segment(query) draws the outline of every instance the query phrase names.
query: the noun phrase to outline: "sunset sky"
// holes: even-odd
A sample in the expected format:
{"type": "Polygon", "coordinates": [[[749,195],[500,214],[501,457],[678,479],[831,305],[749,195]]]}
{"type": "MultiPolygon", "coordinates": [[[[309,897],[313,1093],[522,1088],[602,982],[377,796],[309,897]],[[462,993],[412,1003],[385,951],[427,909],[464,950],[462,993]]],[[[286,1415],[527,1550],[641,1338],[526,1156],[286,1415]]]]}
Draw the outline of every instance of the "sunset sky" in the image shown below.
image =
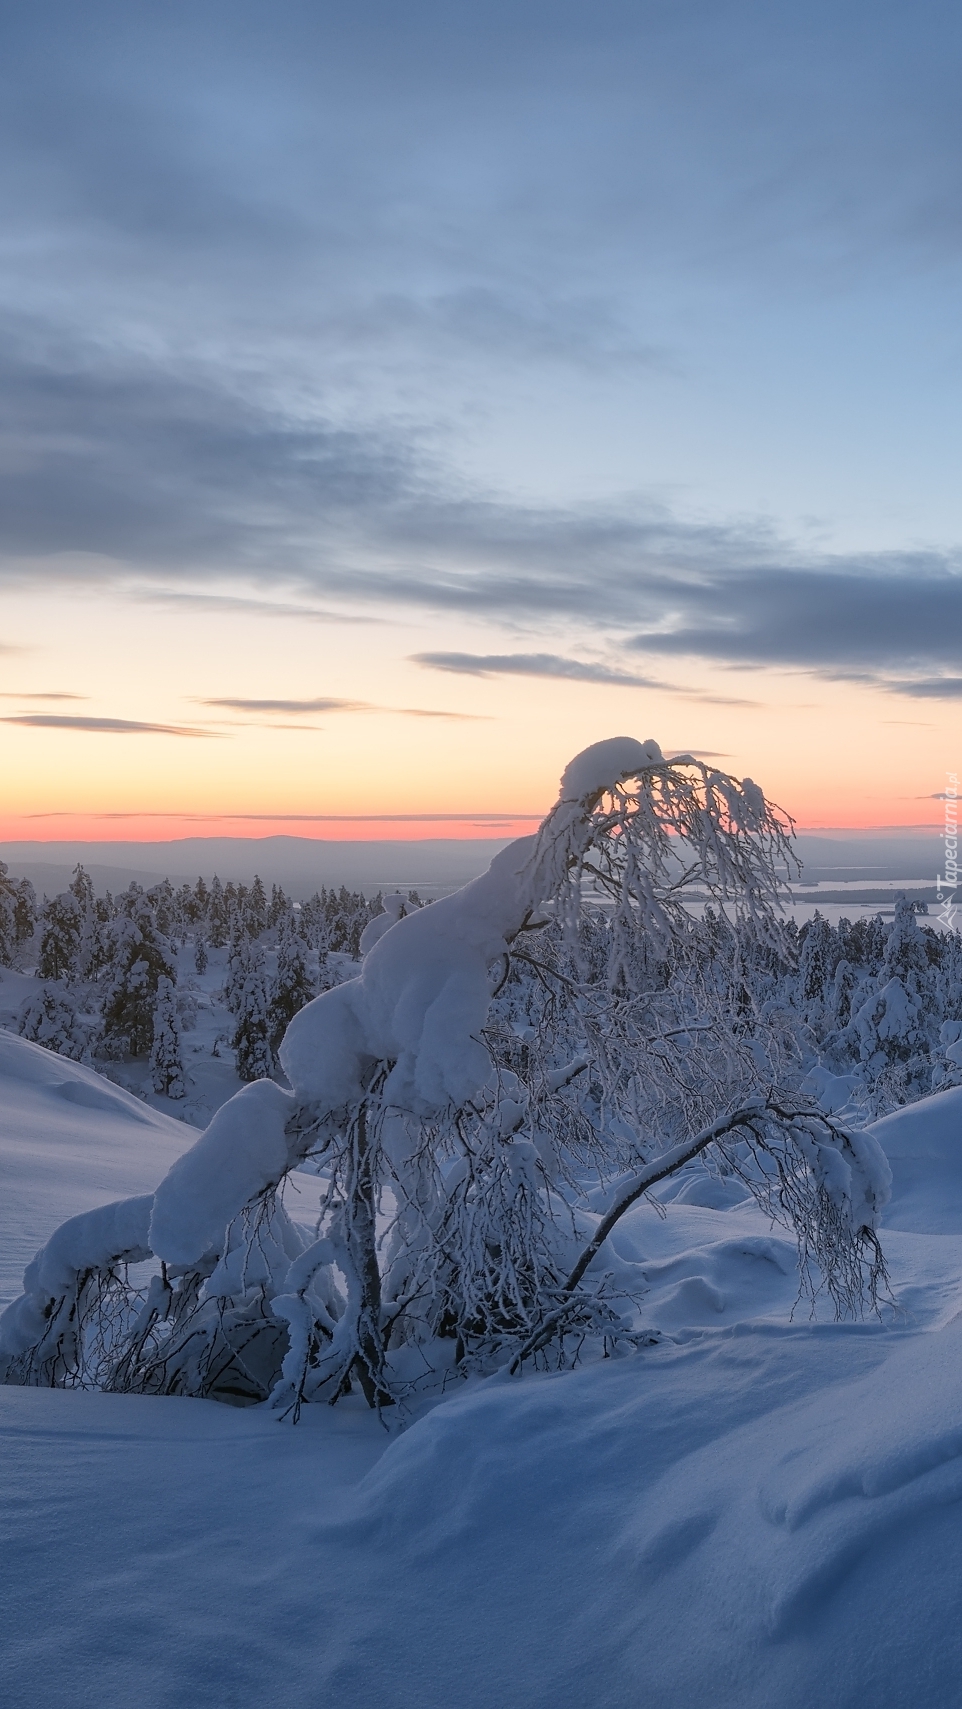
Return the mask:
{"type": "Polygon", "coordinates": [[[937,795],[962,759],[962,16],[954,3],[814,0],[796,8],[741,0],[350,0],[44,4],[8,10],[0,72],[0,291],[0,840],[291,833],[334,837],[512,834],[550,806],[563,763],[587,742],[620,733],[716,755],[724,769],[751,775],[805,827],[938,824],[937,795]]]}

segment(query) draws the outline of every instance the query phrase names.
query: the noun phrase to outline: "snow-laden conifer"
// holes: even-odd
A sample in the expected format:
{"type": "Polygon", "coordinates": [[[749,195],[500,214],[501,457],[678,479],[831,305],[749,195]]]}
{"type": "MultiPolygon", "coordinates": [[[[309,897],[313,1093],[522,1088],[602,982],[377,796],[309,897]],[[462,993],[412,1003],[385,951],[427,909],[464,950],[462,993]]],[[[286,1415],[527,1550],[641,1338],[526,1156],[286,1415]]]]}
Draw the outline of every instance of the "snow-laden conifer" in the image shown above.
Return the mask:
{"type": "Polygon", "coordinates": [[[44,903],[41,914],[41,938],[37,974],[42,980],[68,982],[76,975],[81,947],[83,926],[83,912],[75,896],[69,890],[44,903]]]}
{"type": "Polygon", "coordinates": [[[36,897],[33,885],[26,879],[10,879],[8,865],[0,860],[0,966],[15,966],[33,936],[37,918],[36,897]]]}
{"type": "Polygon", "coordinates": [[[149,1054],[153,1041],[154,1010],[161,978],[176,983],[176,963],[170,944],[157,930],[149,901],[138,886],[132,886],[124,897],[124,911],[114,919],[104,933],[104,953],[107,966],[106,987],[101,1006],[104,1054],[116,1058],[149,1054]]]}
{"type": "Polygon", "coordinates": [[[277,949],[277,970],[271,991],[269,1010],[269,1035],[272,1051],[276,1053],[291,1020],[315,995],[315,985],[311,972],[306,945],[296,926],[296,918],[292,913],[284,923],[279,935],[277,949]]]}
{"type": "Polygon", "coordinates": [[[275,1058],[271,1043],[271,983],[267,973],[264,952],[259,943],[247,940],[244,958],[244,972],[236,975],[232,995],[236,1026],[231,1042],[236,1055],[237,1072],[242,1080],[248,1082],[269,1078],[275,1071],[275,1058]]]}
{"type": "Polygon", "coordinates": [[[230,923],[228,906],[223,887],[216,873],[210,885],[207,906],[208,940],[212,948],[223,948],[227,943],[230,923]]]}
{"type": "Polygon", "coordinates": [[[181,1050],[181,1027],[175,988],[169,977],[161,976],[158,982],[153,1014],[153,1036],[150,1055],[151,1083],[155,1092],[163,1094],[173,1099],[183,1098],[186,1090],[181,1050]]]}
{"type": "Polygon", "coordinates": [[[79,1020],[75,1004],[67,991],[48,982],[25,999],[18,1013],[16,1029],[19,1035],[71,1060],[86,1061],[89,1056],[88,1034],[79,1020]]]}

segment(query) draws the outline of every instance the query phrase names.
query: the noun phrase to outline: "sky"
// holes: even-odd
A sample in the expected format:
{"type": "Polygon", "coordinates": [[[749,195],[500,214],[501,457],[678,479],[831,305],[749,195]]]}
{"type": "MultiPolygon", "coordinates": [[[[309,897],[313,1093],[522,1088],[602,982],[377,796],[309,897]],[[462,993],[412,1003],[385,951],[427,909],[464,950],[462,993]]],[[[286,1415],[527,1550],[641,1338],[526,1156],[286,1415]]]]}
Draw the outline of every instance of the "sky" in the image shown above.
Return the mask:
{"type": "Polygon", "coordinates": [[[7,9],[0,72],[0,839],[283,833],[329,837],[512,834],[549,808],[565,761],[588,742],[621,733],[700,753],[757,782],[806,828],[938,825],[940,793],[962,757],[962,12],[947,0],[810,0],[798,8],[751,0],[240,0],[90,0],[7,9]]]}

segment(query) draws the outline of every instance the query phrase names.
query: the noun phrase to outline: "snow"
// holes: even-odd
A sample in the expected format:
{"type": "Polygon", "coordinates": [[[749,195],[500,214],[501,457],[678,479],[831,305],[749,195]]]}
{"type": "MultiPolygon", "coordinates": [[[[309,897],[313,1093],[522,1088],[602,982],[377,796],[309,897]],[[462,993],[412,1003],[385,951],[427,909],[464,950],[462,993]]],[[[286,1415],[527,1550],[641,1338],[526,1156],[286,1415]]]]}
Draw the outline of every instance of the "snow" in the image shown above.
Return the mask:
{"type": "Polygon", "coordinates": [[[567,766],[560,783],[560,799],[565,802],[580,802],[595,796],[619,781],[655,765],[664,764],[664,757],[658,744],[652,740],[641,742],[629,737],[615,737],[593,744],[576,756],[567,766]]]}
{"type": "Polygon", "coordinates": [[[893,1174],[892,1200],[885,1217],[886,1227],[924,1235],[962,1234],[962,1088],[956,1087],[905,1107],[875,1123],[872,1130],[885,1149],[893,1174]]]}
{"type": "MultiPolygon", "coordinates": [[[[0,1593],[5,1611],[0,1690],[15,1709],[161,1709],[202,1702],[211,1709],[375,1709],[490,1709],[566,1709],[648,1702],[662,1709],[810,1709],[814,1703],[955,1709],[962,1660],[962,1088],[907,1107],[873,1126],[894,1175],[881,1230],[901,1313],[859,1325],[798,1313],[793,1244],[727,1181],[695,1166],[624,1217],[605,1251],[611,1272],[646,1282],[645,1320],[662,1338],[633,1356],[550,1376],[476,1380],[422,1411],[402,1433],[388,1433],[359,1399],[305,1410],[296,1429],[265,1407],[241,1411],[204,1401],[0,1387],[0,1593]]],[[[88,1070],[0,1033],[4,1203],[0,1214],[7,1297],[20,1286],[12,1247],[29,1258],[67,1216],[147,1193],[166,1175],[188,1193],[188,1171],[174,1162],[194,1134],[88,1070]]],[[[210,1184],[266,1163],[245,1153],[230,1164],[195,1151],[210,1184]]],[[[315,1261],[309,1250],[293,1264],[286,1313],[315,1261]]],[[[117,1241],[109,1209],[99,1223],[108,1247],[117,1241]]],[[[286,1103],[276,1087],[276,1153],[286,1103]]]]}
{"type": "Polygon", "coordinates": [[[4,1185],[0,1198],[0,1305],[19,1295],[25,1266],[63,1220],[109,1201],[151,1193],[177,1157],[199,1137],[197,1130],[157,1112],[94,1071],[0,1030],[0,1171],[4,1185]]]}
{"type": "Polygon", "coordinates": [[[457,892],[390,925],[366,953],[360,976],[316,997],[292,1019],[279,1052],[284,1071],[302,1099],[331,1110],[363,1094],[366,1074],[379,1058],[396,1062],[385,1088],[386,1100],[424,1114],[464,1101],[485,1084],[492,1071],[489,1057],[475,1036],[484,1024],[492,988],[491,966],[506,954],[508,940],[518,929],[530,904],[530,887],[525,868],[536,846],[535,837],[518,839],[495,857],[488,871],[457,892]]]}
{"type": "Polygon", "coordinates": [[[561,778],[559,800],[537,835],[517,839],[495,856],[487,871],[453,894],[382,927],[378,920],[366,929],[361,975],[309,1002],[292,1020],[280,1049],[281,1065],[300,1098],[328,1112],[361,1096],[377,1060],[394,1062],[384,1088],[385,1101],[426,1116],[466,1102],[491,1080],[492,1066],[478,1036],[485,1022],[492,989],[492,966],[500,963],[529,913],[554,891],[572,856],[583,853],[588,843],[586,811],[605,788],[664,760],[657,744],[624,737],[597,742],[575,757],[561,778]]]}
{"type": "Polygon", "coordinates": [[[289,1149],[283,1129],[293,1110],[293,1097],[271,1081],[259,1081],[243,1087],[216,1115],[193,1147],[177,1160],[156,1189],[150,1226],[150,1246],[156,1256],[174,1265],[189,1265],[213,1251],[219,1255],[225,1229],[251,1199],[269,1185],[276,1185],[289,1164],[289,1149]]]}
{"type": "MultiPolygon", "coordinates": [[[[735,1181],[696,1159],[625,1213],[596,1257],[592,1275],[641,1300],[638,1350],[556,1373],[456,1378],[379,1419],[356,1397],[294,1413],[311,1327],[305,1296],[348,1249],[311,1226],[322,1182],[290,1175],[286,1206],[259,1200],[299,1155],[289,1117],[306,1102],[332,1123],[386,1063],[385,1100],[427,1118],[476,1094],[492,1071],[478,1037],[510,943],[587,845],[586,815],[600,792],[662,759],[656,745],[619,738],[579,754],[539,835],[511,844],[464,890],[405,916],[396,904],[366,937],[360,971],[299,1010],[280,1049],[292,1093],[267,1080],[246,1086],[220,1107],[201,1136],[87,1069],[0,1032],[0,1105],[9,1182],[0,1228],[7,1252],[26,1260],[25,1291],[3,1320],[8,1351],[72,1333],[70,1294],[89,1267],[122,1256],[187,1267],[213,1257],[207,1304],[268,1284],[274,1345],[286,1321],[291,1342],[275,1404],[238,1410],[206,1401],[0,1386],[0,1523],[9,1542],[0,1559],[6,1621],[0,1688],[17,1709],[140,1706],[443,1709],[574,1709],[585,1704],[748,1709],[956,1704],[962,1650],[962,1089],[948,1090],[829,1145],[825,1125],[796,1123],[812,1167],[844,1222],[880,1224],[893,1290],[877,1318],[837,1323],[826,1291],[802,1298],[795,1246],[735,1181]],[[241,1225],[252,1204],[265,1212],[250,1240],[241,1225]]],[[[505,1139],[506,1167],[522,1177],[536,1159],[530,1138],[505,1139]]],[[[506,1095],[498,1115],[508,1137],[522,1109],[506,1095]]],[[[750,789],[731,811],[757,813],[750,789]]],[[[346,1309],[333,1337],[356,1333],[346,1309]]]]}

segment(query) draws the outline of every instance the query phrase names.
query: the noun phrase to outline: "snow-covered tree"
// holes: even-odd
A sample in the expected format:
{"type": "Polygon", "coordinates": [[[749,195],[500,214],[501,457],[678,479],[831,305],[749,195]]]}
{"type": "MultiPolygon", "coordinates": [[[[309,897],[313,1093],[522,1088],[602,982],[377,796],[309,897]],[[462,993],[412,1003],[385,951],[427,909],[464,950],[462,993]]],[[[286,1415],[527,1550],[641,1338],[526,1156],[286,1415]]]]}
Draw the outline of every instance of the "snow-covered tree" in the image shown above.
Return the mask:
{"type": "Polygon", "coordinates": [[[81,907],[74,895],[68,891],[51,900],[45,900],[41,914],[41,942],[37,972],[42,981],[69,981],[76,975],[81,948],[83,929],[83,915],[81,907]]]}
{"type": "Polygon", "coordinates": [[[15,895],[13,885],[8,883],[6,863],[0,862],[0,965],[9,966],[14,964],[16,948],[15,905],[15,895]]]}
{"type": "Polygon", "coordinates": [[[173,1099],[183,1098],[186,1090],[181,1050],[181,1027],[175,988],[169,977],[161,976],[158,982],[153,1014],[153,1034],[150,1057],[151,1082],[155,1092],[162,1093],[173,1099]]]}
{"type": "Polygon", "coordinates": [[[801,1008],[807,1019],[820,1018],[824,1010],[836,963],[839,958],[837,939],[828,921],[817,910],[812,920],[803,930],[798,966],[798,989],[801,1008]]]}
{"type": "Polygon", "coordinates": [[[233,1014],[238,1015],[243,989],[254,962],[263,964],[263,955],[247,933],[245,920],[235,908],[231,916],[226,972],[222,993],[223,1002],[233,1014]]]}
{"type": "Polygon", "coordinates": [[[306,945],[296,928],[292,914],[280,933],[277,950],[277,971],[270,998],[269,1015],[269,1036],[272,1049],[276,1054],[291,1019],[315,996],[315,987],[309,964],[306,945]]]}
{"type": "Polygon", "coordinates": [[[290,913],[292,906],[283,889],[275,883],[272,887],[271,899],[268,908],[268,926],[272,929],[278,929],[290,913]]]}
{"type": "Polygon", "coordinates": [[[232,1005],[236,1020],[236,1027],[231,1043],[236,1055],[237,1072],[243,1081],[252,1081],[268,1078],[274,1073],[276,1064],[271,1044],[271,984],[266,969],[264,953],[259,943],[245,940],[244,969],[236,974],[232,1005]]]}
{"type": "Polygon", "coordinates": [[[280,1049],[291,1092],[265,1079],[243,1088],[173,1168],[152,1197],[103,1208],[51,1241],[1,1325],[10,1381],[96,1380],[104,1387],[265,1399],[294,1415],[305,1400],[335,1399],[356,1381],[373,1406],[403,1400],[412,1383],[412,1348],[426,1377],[562,1357],[571,1337],[601,1346],[633,1335],[625,1306],[595,1262],[620,1216],[658,1182],[703,1153],[739,1176],[773,1216],[795,1227],[803,1282],[826,1291],[842,1312],[873,1301],[884,1272],[874,1230],[889,1175],[876,1141],[834,1121],[801,1095],[789,1036],[755,991],[771,974],[756,946],[783,954],[774,913],[789,829],[749,778],[740,783],[689,757],[665,761],[656,745],[623,738],[594,745],[566,768],[558,802],[535,836],[510,844],[471,885],[399,921],[370,948],[358,973],[297,1012],[280,1049]],[[281,1180],[309,1155],[324,1172],[325,1198],[317,1238],[297,1231],[276,1195],[281,1180]],[[166,1266],[134,1313],[121,1265],[153,1253],[166,1266]],[[718,955],[705,956],[708,935],[684,906],[688,889],[715,898],[718,955]],[[733,1013],[721,955],[740,929],[738,1013],[733,1013]],[[90,1362],[74,1326],[91,1322],[90,1362]],[[600,1192],[607,1206],[599,1222],[586,1213],[600,1192]],[[115,1311],[113,1337],[105,1333],[103,1311],[115,1311]]]}
{"type": "Polygon", "coordinates": [[[178,922],[178,913],[174,891],[169,879],[166,878],[146,892],[157,931],[164,937],[170,939],[174,935],[178,922]]]}
{"type": "Polygon", "coordinates": [[[260,935],[268,926],[269,907],[265,889],[261,878],[255,874],[247,899],[247,909],[252,935],[260,935]]]}
{"type": "Polygon", "coordinates": [[[219,878],[215,875],[210,886],[207,905],[208,941],[212,948],[220,948],[226,946],[230,924],[228,904],[219,878]]]}
{"type": "Polygon", "coordinates": [[[132,887],[123,900],[125,911],[116,917],[105,933],[105,952],[108,964],[107,982],[101,1006],[104,1054],[113,1057],[149,1055],[153,1042],[154,1014],[159,983],[162,977],[176,984],[176,965],[170,943],[157,931],[149,901],[137,887],[132,887]]]}
{"type": "Polygon", "coordinates": [[[17,1019],[17,1031],[19,1035],[71,1060],[84,1061],[88,1059],[88,1037],[78,1018],[76,1007],[68,993],[63,989],[48,983],[26,998],[20,1009],[17,1019]]]}
{"type": "Polygon", "coordinates": [[[33,937],[37,916],[36,897],[33,885],[26,879],[10,879],[8,865],[0,860],[0,965],[11,966],[16,965],[22,952],[33,937]]]}
{"type": "Polygon", "coordinates": [[[887,935],[877,978],[852,1004],[853,1012],[843,1037],[851,1044],[864,1071],[875,1080],[877,1108],[883,1110],[931,1088],[931,1048],[936,1034],[934,977],[925,942],[911,905],[902,893],[897,898],[893,923],[887,935]]]}
{"type": "Polygon", "coordinates": [[[104,920],[96,898],[92,881],[82,865],[78,864],[75,868],[69,889],[79,911],[78,943],[74,958],[73,977],[80,982],[99,977],[103,970],[103,944],[102,939],[104,920]]]}

